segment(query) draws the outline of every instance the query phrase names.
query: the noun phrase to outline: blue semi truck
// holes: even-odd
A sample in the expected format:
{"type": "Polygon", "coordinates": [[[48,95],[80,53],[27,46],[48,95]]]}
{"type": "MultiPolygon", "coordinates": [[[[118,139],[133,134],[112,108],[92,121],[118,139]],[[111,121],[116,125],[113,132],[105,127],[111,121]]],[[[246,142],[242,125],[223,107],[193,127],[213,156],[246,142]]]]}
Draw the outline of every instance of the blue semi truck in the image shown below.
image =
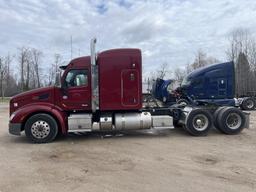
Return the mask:
{"type": "Polygon", "coordinates": [[[236,98],[235,82],[235,68],[233,62],[227,62],[225,63],[215,64],[200,68],[192,72],[186,76],[181,84],[177,89],[173,90],[170,88],[175,81],[173,80],[169,80],[157,79],[154,84],[152,89],[152,93],[155,98],[162,101],[164,104],[169,106],[175,103],[186,105],[188,104],[197,105],[210,105],[233,106],[240,107],[244,110],[251,110],[255,109],[256,102],[254,96],[241,96],[236,98]]]}

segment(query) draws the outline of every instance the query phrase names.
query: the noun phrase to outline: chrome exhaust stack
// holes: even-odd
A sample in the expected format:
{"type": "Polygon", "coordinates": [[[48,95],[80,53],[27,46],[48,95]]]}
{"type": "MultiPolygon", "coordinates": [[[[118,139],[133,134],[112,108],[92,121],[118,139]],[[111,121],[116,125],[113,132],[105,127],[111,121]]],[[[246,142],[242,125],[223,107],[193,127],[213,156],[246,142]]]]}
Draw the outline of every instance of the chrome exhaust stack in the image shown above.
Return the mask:
{"type": "Polygon", "coordinates": [[[90,48],[91,52],[91,75],[92,81],[91,85],[92,91],[91,103],[92,111],[93,113],[100,108],[99,107],[99,96],[98,79],[98,68],[97,64],[96,45],[96,38],[94,38],[92,39],[91,40],[90,48]]]}
{"type": "Polygon", "coordinates": [[[94,39],[91,39],[90,47],[91,53],[91,65],[96,65],[96,40],[97,42],[96,38],[92,38],[94,39]]]}

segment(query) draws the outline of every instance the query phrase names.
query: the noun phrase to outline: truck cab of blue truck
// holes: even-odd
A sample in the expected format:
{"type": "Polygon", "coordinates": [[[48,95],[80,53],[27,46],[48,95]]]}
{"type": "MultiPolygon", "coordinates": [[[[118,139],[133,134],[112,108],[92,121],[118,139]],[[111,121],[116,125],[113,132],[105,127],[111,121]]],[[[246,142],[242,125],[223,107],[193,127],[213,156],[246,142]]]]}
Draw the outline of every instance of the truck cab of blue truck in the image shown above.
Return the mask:
{"type": "Polygon", "coordinates": [[[231,62],[220,63],[207,66],[197,69],[186,76],[181,84],[177,89],[172,91],[177,93],[176,95],[171,93],[168,89],[168,86],[175,81],[171,80],[167,80],[157,79],[155,85],[153,89],[153,93],[155,97],[162,101],[167,105],[170,105],[174,103],[193,104],[195,105],[200,104],[212,104],[222,106],[232,106],[236,107],[240,106],[243,110],[251,110],[255,108],[255,101],[253,97],[242,97],[236,98],[236,89],[235,69],[234,64],[231,60],[231,62]]]}

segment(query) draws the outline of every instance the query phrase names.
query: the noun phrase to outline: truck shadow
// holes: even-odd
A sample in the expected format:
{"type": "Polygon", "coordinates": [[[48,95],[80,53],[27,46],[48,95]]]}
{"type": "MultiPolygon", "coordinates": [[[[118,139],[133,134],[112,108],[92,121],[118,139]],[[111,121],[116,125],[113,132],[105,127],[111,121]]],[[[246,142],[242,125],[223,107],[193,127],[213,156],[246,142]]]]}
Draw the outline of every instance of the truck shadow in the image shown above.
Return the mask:
{"type": "MultiPolygon", "coordinates": [[[[89,139],[89,140],[106,139],[123,139],[121,138],[131,139],[135,138],[142,139],[150,139],[159,137],[163,138],[170,137],[174,137],[187,138],[194,137],[190,135],[182,128],[178,128],[176,129],[159,129],[141,130],[137,130],[114,132],[100,132],[74,133],[70,133],[66,136],[62,136],[58,137],[56,141],[59,142],[64,142],[67,140],[72,140],[77,141],[89,139]]],[[[208,136],[212,136],[221,134],[214,128],[211,129],[208,136]]]]}
{"type": "MultiPolygon", "coordinates": [[[[84,133],[78,132],[74,133],[70,133],[66,136],[57,136],[56,140],[55,140],[51,143],[67,142],[72,141],[77,142],[81,142],[89,140],[108,139],[143,139],[164,138],[172,137],[188,139],[192,137],[195,138],[187,133],[183,128],[178,128],[176,129],[160,129],[140,130],[136,130],[113,132],[90,132],[84,133]]],[[[9,141],[12,143],[14,143],[31,144],[30,140],[26,138],[26,137],[23,133],[22,136],[18,137],[12,137],[9,141]]],[[[220,136],[220,132],[218,131],[214,128],[212,128],[209,133],[206,137],[213,136],[220,136]]]]}

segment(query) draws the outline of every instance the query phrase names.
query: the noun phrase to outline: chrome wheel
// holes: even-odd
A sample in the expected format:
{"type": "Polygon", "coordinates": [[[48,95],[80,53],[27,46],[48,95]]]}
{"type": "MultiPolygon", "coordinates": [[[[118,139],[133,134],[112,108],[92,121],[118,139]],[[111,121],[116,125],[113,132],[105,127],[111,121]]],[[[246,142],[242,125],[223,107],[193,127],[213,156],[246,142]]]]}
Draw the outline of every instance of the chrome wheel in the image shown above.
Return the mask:
{"type": "Polygon", "coordinates": [[[254,102],[251,100],[247,100],[246,103],[246,105],[248,109],[252,109],[254,106],[254,102]]]}
{"type": "Polygon", "coordinates": [[[208,117],[207,119],[206,115],[202,114],[197,114],[193,119],[193,127],[198,131],[203,131],[208,128],[209,122],[208,117]]]}
{"type": "Polygon", "coordinates": [[[230,113],[227,118],[226,120],[226,124],[230,129],[234,129],[234,130],[239,128],[240,127],[242,123],[242,119],[240,115],[236,113],[230,113]]]}
{"type": "Polygon", "coordinates": [[[180,105],[185,106],[187,105],[187,103],[183,101],[179,103],[180,105]]]}
{"type": "Polygon", "coordinates": [[[50,128],[49,124],[45,121],[41,120],[40,120],[36,121],[36,122],[32,124],[31,128],[31,132],[34,137],[39,139],[43,139],[47,137],[48,136],[50,132],[50,128]]]}

